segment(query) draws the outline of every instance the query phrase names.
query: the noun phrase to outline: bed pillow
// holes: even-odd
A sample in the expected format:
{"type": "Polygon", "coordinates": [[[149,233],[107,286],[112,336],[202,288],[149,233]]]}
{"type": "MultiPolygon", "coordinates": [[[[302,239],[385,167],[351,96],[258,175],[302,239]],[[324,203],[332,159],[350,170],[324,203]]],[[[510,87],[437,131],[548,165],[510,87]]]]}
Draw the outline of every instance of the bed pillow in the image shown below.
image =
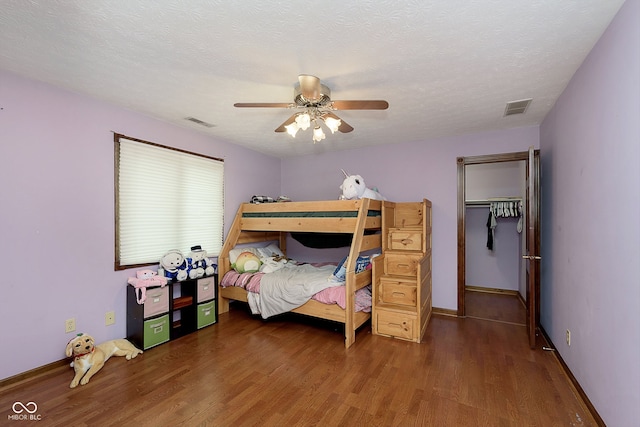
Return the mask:
{"type": "Polygon", "coordinates": [[[261,259],[264,258],[268,258],[276,256],[277,257],[284,257],[284,253],[280,250],[279,246],[275,243],[272,243],[266,247],[258,248],[256,248],[257,252],[257,254],[261,259]]]}
{"type": "Polygon", "coordinates": [[[284,253],[280,249],[276,243],[272,243],[265,247],[240,247],[234,248],[229,251],[229,258],[230,264],[234,265],[239,255],[244,252],[250,252],[257,256],[260,259],[269,257],[278,256],[284,257],[284,253]]]}

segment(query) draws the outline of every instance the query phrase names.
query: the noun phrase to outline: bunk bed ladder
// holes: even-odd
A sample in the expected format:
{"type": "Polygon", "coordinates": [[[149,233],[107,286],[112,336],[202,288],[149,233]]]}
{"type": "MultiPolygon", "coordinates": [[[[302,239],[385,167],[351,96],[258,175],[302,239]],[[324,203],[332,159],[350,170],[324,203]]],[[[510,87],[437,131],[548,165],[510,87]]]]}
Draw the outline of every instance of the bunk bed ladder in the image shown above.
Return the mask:
{"type": "Polygon", "coordinates": [[[348,348],[355,342],[355,324],[354,320],[355,306],[356,277],[355,268],[357,259],[361,252],[365,227],[371,199],[365,198],[360,200],[361,204],[359,210],[350,251],[346,265],[346,280],[345,284],[346,300],[346,305],[349,309],[345,310],[345,347],[348,348]]]}

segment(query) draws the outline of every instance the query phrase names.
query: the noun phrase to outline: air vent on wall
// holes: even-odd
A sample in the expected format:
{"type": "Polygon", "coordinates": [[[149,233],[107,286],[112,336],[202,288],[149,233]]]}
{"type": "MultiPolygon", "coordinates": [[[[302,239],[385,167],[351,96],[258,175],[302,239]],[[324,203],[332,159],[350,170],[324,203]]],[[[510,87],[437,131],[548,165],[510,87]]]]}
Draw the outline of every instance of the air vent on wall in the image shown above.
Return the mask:
{"type": "Polygon", "coordinates": [[[524,114],[527,109],[532,101],[531,97],[530,99],[526,99],[522,100],[507,102],[504,116],[507,116],[517,114],[524,114]]]}
{"type": "Polygon", "coordinates": [[[184,119],[200,125],[210,128],[214,127],[215,125],[208,123],[196,118],[192,117],[188,117],[184,119]]]}

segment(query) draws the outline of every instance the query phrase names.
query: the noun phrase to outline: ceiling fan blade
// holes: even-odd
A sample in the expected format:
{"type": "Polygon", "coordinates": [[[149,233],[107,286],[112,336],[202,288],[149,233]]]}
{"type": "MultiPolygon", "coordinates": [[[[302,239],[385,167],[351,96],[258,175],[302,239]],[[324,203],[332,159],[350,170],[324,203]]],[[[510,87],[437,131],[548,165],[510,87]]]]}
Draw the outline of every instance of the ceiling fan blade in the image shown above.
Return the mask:
{"type": "Polygon", "coordinates": [[[296,121],[295,120],[295,119],[298,113],[295,113],[284,122],[277,128],[276,127],[275,132],[285,132],[286,130],[285,126],[286,126],[296,121]]]}
{"type": "Polygon", "coordinates": [[[354,130],[355,129],[343,120],[341,118],[341,124],[338,129],[341,133],[346,133],[350,132],[354,130]]]}
{"type": "Polygon", "coordinates": [[[388,108],[389,106],[388,102],[383,100],[338,100],[332,102],[334,108],[338,110],[383,110],[388,108]]]}
{"type": "Polygon", "coordinates": [[[292,106],[292,104],[290,103],[236,103],[235,102],[234,107],[243,108],[288,108],[292,106]]]}
{"type": "Polygon", "coordinates": [[[311,75],[302,74],[298,76],[300,86],[301,94],[306,100],[313,101],[319,100],[321,96],[321,84],[319,78],[311,75]]]}
{"type": "Polygon", "coordinates": [[[354,128],[347,123],[342,119],[333,113],[329,112],[328,112],[323,115],[326,117],[330,117],[341,121],[341,125],[338,127],[338,131],[342,133],[346,133],[350,132],[354,130],[354,128]]]}

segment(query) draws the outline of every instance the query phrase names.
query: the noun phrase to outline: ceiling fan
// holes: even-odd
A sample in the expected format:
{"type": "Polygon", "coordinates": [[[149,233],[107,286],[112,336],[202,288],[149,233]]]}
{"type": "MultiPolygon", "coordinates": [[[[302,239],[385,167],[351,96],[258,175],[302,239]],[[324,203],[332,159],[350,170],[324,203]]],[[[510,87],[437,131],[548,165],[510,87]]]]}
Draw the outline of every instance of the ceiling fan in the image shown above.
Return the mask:
{"type": "Polygon", "coordinates": [[[332,132],[339,131],[343,133],[351,132],[354,128],[337,116],[333,111],[342,110],[382,110],[387,109],[389,105],[387,101],[381,100],[331,100],[331,90],[322,83],[318,77],[303,74],[298,76],[298,81],[294,88],[294,99],[292,103],[235,103],[234,107],[245,108],[287,108],[300,110],[290,117],[277,128],[275,132],[287,132],[294,137],[298,130],[306,130],[313,122],[314,126],[313,143],[325,138],[324,133],[320,127],[320,123],[324,123],[332,132]]]}

